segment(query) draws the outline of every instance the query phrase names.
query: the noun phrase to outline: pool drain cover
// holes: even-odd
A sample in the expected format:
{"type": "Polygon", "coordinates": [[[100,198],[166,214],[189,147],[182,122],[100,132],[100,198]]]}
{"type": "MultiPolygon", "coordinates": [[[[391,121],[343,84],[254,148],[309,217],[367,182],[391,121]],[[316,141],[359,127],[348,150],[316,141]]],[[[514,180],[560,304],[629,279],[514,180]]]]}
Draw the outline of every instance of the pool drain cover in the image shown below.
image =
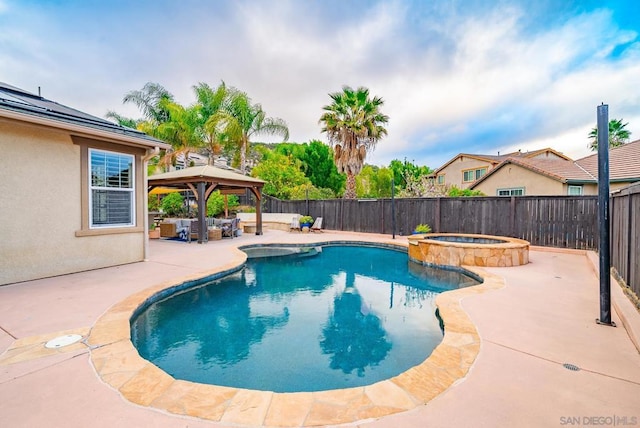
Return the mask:
{"type": "Polygon", "coordinates": [[[70,345],[77,342],[82,339],[82,336],[77,334],[70,334],[68,335],[60,336],[46,342],[45,347],[50,349],[54,349],[70,345]]]}
{"type": "Polygon", "coordinates": [[[564,363],[563,366],[564,367],[569,370],[574,371],[578,371],[581,369],[577,366],[569,363],[564,363]]]}

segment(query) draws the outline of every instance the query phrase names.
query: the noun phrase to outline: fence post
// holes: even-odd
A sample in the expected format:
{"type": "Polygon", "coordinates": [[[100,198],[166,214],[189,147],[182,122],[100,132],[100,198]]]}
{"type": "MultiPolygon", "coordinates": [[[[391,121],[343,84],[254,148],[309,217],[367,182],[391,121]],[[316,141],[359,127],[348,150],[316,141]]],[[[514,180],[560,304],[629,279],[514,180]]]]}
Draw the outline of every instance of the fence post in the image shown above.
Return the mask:
{"type": "Polygon", "coordinates": [[[519,237],[517,236],[516,236],[515,225],[515,220],[516,202],[516,198],[515,196],[511,196],[510,207],[510,226],[511,236],[513,237],[519,237]]]}
{"type": "Polygon", "coordinates": [[[632,192],[628,190],[626,195],[628,199],[628,207],[627,244],[628,251],[627,252],[627,272],[626,279],[627,283],[631,286],[629,283],[631,279],[631,270],[632,264],[631,247],[633,240],[632,229],[633,223],[632,219],[633,215],[632,203],[633,204],[632,192]]]}
{"type": "Polygon", "coordinates": [[[441,207],[440,203],[441,199],[442,198],[438,197],[436,198],[435,217],[434,233],[440,233],[440,223],[441,211],[441,207]]]}

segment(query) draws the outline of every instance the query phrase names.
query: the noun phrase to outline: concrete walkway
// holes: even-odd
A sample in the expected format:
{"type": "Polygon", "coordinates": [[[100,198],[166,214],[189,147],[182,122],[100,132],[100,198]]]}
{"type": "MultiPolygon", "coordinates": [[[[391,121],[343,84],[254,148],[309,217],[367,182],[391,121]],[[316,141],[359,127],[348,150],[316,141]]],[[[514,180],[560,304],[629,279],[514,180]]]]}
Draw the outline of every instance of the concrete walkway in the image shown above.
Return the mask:
{"type": "MultiPolygon", "coordinates": [[[[615,328],[597,325],[594,320],[599,316],[598,278],[588,254],[581,252],[531,251],[529,265],[512,268],[486,268],[488,272],[505,278],[506,288],[464,298],[462,304],[479,331],[482,340],[480,353],[467,377],[424,406],[376,420],[361,421],[350,425],[368,427],[437,427],[623,426],[640,425],[640,355],[622,324],[623,319],[631,331],[640,331],[640,316],[619,292],[613,293],[624,319],[614,312],[612,318],[619,326],[615,328]],[[568,370],[563,363],[579,366],[579,371],[568,370]]],[[[167,241],[152,241],[150,261],[0,287],[0,352],[5,351],[0,357],[0,427],[107,427],[122,426],[187,427],[221,426],[225,424],[178,416],[132,404],[99,379],[90,361],[89,349],[81,343],[52,351],[44,348],[43,343],[64,333],[77,333],[85,336],[104,311],[132,294],[168,280],[193,276],[222,266],[237,258],[236,246],[254,243],[346,240],[389,241],[391,236],[329,232],[321,234],[299,234],[267,230],[263,236],[248,235],[201,245],[167,241]]]]}

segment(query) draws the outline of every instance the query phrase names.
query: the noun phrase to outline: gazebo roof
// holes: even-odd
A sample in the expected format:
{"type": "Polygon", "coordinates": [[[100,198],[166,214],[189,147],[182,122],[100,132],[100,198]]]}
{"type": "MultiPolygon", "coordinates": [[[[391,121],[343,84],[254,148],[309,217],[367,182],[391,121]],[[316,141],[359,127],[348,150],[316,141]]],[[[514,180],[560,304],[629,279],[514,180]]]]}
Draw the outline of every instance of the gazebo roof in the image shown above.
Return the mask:
{"type": "Polygon", "coordinates": [[[170,172],[153,175],[148,178],[148,183],[150,187],[160,186],[183,187],[189,187],[187,183],[193,184],[200,182],[215,183],[217,189],[222,190],[233,188],[263,188],[265,181],[252,177],[243,175],[233,171],[209,165],[203,166],[196,166],[170,172]]]}

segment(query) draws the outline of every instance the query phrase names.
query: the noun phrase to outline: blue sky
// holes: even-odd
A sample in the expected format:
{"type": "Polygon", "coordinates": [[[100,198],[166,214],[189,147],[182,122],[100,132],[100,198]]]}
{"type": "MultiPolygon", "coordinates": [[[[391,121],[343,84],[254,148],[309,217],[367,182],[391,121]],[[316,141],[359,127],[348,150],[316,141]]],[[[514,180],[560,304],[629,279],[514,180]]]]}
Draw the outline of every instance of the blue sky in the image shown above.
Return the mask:
{"type": "Polygon", "coordinates": [[[140,117],[134,106],[121,104],[124,94],[150,81],[161,83],[184,105],[194,102],[192,85],[202,81],[216,87],[221,81],[245,91],[273,117],[283,118],[289,125],[291,141],[304,142],[314,139],[326,140],[317,122],[332,92],[339,91],[343,85],[364,86],[385,100],[383,112],[389,116],[388,135],[367,158],[367,162],[386,166],[394,157],[436,168],[460,152],[493,154],[551,147],[576,159],[589,154],[587,134],[595,125],[597,104],[608,103],[610,118],[624,118],[633,140],[640,139],[640,0],[593,1],[545,0],[532,1],[347,1],[338,0],[240,1],[92,1],[0,0],[0,81],[37,93],[39,85],[45,97],[103,118],[108,109],[133,117],[140,117]]]}

